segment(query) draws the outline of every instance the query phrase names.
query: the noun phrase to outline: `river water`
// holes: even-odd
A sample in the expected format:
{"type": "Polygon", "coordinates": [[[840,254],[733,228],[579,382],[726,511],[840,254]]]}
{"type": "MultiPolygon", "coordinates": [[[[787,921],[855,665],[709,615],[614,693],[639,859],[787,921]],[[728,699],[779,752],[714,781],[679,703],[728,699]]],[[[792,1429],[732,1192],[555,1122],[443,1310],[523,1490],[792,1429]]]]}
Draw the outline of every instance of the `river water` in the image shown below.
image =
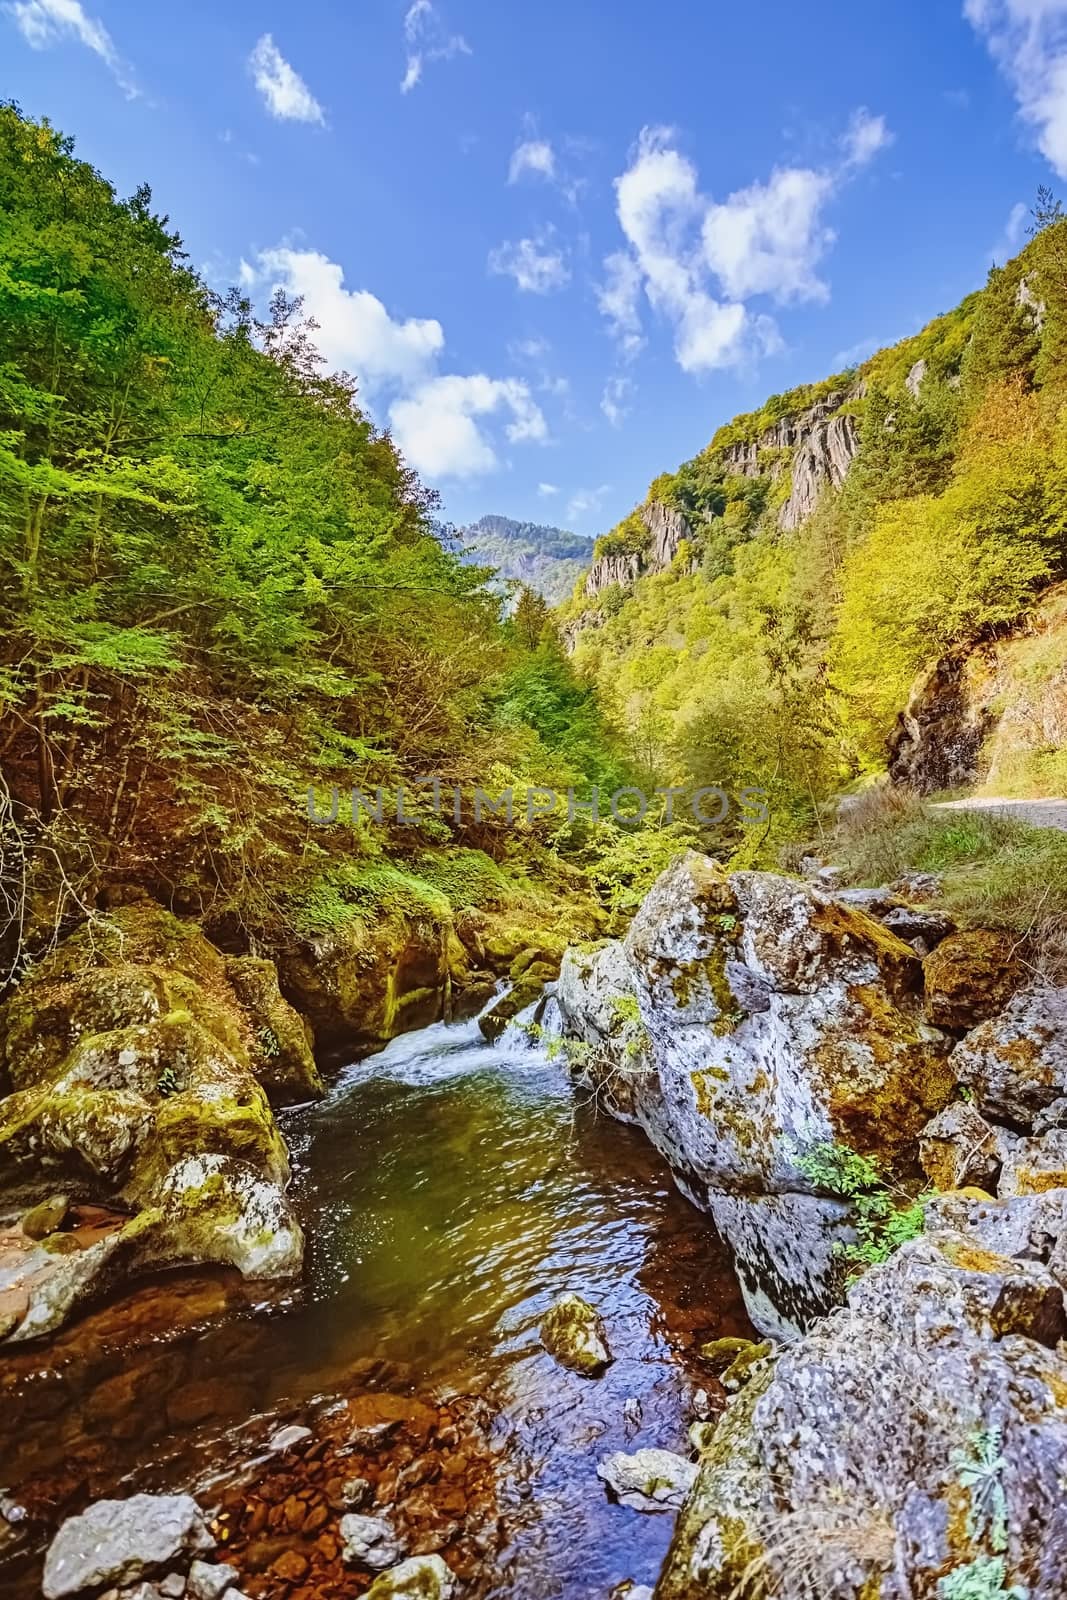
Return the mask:
{"type": "MultiPolygon", "coordinates": [[[[595,1470],[606,1452],[652,1445],[683,1450],[696,1388],[716,1389],[694,1356],[702,1340],[749,1330],[726,1255],[708,1221],[679,1196],[644,1136],[611,1120],[573,1086],[566,1070],[514,1029],[489,1046],[473,1022],[425,1029],[340,1072],[323,1102],[283,1114],[282,1123],[294,1157],[294,1192],[308,1235],[308,1282],[299,1297],[256,1298],[227,1275],[176,1276],[145,1286],[62,1334],[47,1358],[29,1350],[0,1363],[0,1481],[42,1526],[90,1497],[145,1488],[222,1486],[269,1427],[370,1383],[412,1396],[480,1397],[498,1528],[472,1594],[604,1600],[617,1581],[652,1582],[669,1539],[670,1517],[643,1515],[610,1502],[595,1470]],[[566,1289],[581,1293],[600,1308],[616,1360],[597,1381],[562,1370],[540,1345],[537,1328],[545,1309],[566,1289]]],[[[9,1568],[16,1589],[28,1594],[35,1559],[25,1552],[9,1568]]],[[[269,1575],[246,1586],[266,1596],[290,1592],[269,1575]]]]}

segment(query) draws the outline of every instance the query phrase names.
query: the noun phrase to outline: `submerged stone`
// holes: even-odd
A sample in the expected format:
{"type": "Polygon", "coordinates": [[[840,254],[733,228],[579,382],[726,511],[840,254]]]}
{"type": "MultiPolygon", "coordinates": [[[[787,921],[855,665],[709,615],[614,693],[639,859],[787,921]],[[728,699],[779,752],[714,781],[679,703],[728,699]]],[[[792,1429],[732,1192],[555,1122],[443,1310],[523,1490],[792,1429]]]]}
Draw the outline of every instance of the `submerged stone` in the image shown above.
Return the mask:
{"type": "Polygon", "coordinates": [[[62,1225],[67,1215],[70,1205],[69,1197],[64,1194],[57,1194],[39,1203],[23,1215],[21,1222],[22,1231],[28,1237],[35,1240],[42,1240],[57,1231],[62,1225]]]}
{"type": "Polygon", "coordinates": [[[425,1555],[408,1559],[375,1579],[367,1593],[366,1600],[450,1600],[455,1590],[454,1575],[443,1559],[436,1555],[425,1555]]]}
{"type": "Polygon", "coordinates": [[[640,1450],[630,1455],[618,1451],[609,1455],[598,1464],[597,1473],[623,1505],[644,1512],[659,1512],[679,1509],[696,1478],[697,1468],[686,1458],[669,1451],[649,1448],[640,1450]]]}
{"type": "Polygon", "coordinates": [[[224,1563],[212,1564],[197,1559],[193,1561],[188,1574],[187,1591],[192,1600],[219,1600],[239,1581],[240,1575],[236,1568],[224,1563]]]}
{"type": "Polygon", "coordinates": [[[189,1496],[138,1494],[126,1500],[102,1500],[90,1505],[84,1513],[67,1519],[56,1534],[45,1559],[42,1588],[45,1600],[56,1600],[110,1584],[124,1587],[182,1558],[212,1550],[214,1543],[197,1502],[189,1496]]]}
{"type": "Polygon", "coordinates": [[[595,1308],[577,1294],[567,1293],[560,1297],[544,1317],[539,1330],[541,1342],[560,1364],[588,1376],[595,1376],[614,1360],[607,1343],[603,1321],[595,1308]]]}
{"type": "Polygon", "coordinates": [[[385,1569],[395,1564],[404,1553],[392,1524],[384,1518],[353,1513],[348,1513],[340,1519],[339,1530],[343,1542],[342,1559],[346,1562],[361,1564],[373,1570],[385,1569]]]}

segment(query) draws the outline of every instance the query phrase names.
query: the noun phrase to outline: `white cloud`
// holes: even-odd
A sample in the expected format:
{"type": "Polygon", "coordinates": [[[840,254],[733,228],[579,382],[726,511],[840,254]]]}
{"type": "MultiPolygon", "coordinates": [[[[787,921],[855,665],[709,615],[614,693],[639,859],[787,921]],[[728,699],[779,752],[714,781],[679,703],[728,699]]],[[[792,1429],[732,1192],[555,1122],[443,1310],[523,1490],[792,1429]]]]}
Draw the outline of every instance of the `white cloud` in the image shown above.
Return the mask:
{"type": "Polygon", "coordinates": [[[641,297],[673,327],[676,360],[683,369],[694,373],[738,364],[756,353],[780,349],[781,341],[772,317],[749,310],[747,300],[765,295],[780,303],[828,298],[828,290],[815,268],[835,237],[822,218],[824,209],[851,172],[867,162],[892,139],[884,120],[862,109],[854,113],[843,143],[844,158],[835,169],[777,168],[766,182],[756,182],[716,204],[701,193],[696,168],[677,148],[670,128],[644,128],[627,169],[616,181],[617,214],[628,248],[605,258],[605,281],[598,289],[599,304],[625,354],[633,355],[642,346],[641,297]]]}
{"type": "MultiPolygon", "coordinates": [[[[647,128],[642,131],[631,166],[616,182],[617,214],[631,251],[631,259],[650,305],[674,325],[676,359],[683,370],[694,372],[733,364],[742,358],[747,345],[748,315],[742,305],[723,305],[709,295],[703,284],[703,268],[691,238],[706,206],[699,193],[695,167],[672,146],[670,129],[647,128]]],[[[632,322],[637,313],[632,295],[633,271],[628,276],[615,259],[613,267],[615,287],[619,290],[624,318],[632,322]]]]}
{"type": "Polygon", "coordinates": [[[535,238],[526,238],[513,242],[506,242],[490,252],[488,263],[490,272],[513,277],[520,291],[538,294],[545,294],[564,288],[570,280],[570,271],[562,251],[555,244],[550,230],[535,238]]]}
{"type": "Polygon", "coordinates": [[[608,321],[624,355],[631,357],[637,354],[644,345],[640,313],[642,278],[640,267],[627,251],[611,253],[604,261],[605,281],[596,289],[599,308],[608,321]]]}
{"type": "Polygon", "coordinates": [[[444,331],[437,319],[394,319],[382,302],[369,291],[345,288],[343,268],[318,251],[283,246],[261,253],[254,264],[241,262],[241,283],[247,290],[280,287],[303,299],[305,312],[316,322],[315,342],[331,367],[353,372],[376,412],[387,419],[403,452],[414,468],[432,478],[469,477],[492,470],[500,464],[491,436],[477,419],[504,418],[503,434],[510,443],[541,442],[547,438],[547,422],[524,379],[440,373],[437,368],[445,345],[444,331]]]}
{"type": "Polygon", "coordinates": [[[590,489],[580,489],[573,494],[566,508],[566,520],[570,523],[581,521],[586,517],[599,515],[603,500],[611,492],[611,485],[602,483],[599,487],[590,489]]]}
{"type": "Polygon", "coordinates": [[[353,372],[371,391],[391,385],[412,385],[428,376],[445,344],[442,325],[434,319],[393,320],[383,303],[369,291],[345,289],[343,268],[319,252],[281,247],[262,253],[258,262],[260,276],[265,274],[292,294],[303,298],[307,311],[318,324],[316,343],[331,366],[353,372]]]}
{"type": "Polygon", "coordinates": [[[605,385],[600,404],[601,411],[613,427],[619,427],[629,412],[629,407],[626,402],[630,399],[635,391],[635,386],[629,377],[617,375],[610,378],[605,385]]]}
{"type": "Polygon", "coordinates": [[[757,183],[730,196],[724,204],[710,206],[703,222],[703,240],[706,259],[730,298],[740,301],[759,294],[771,295],[777,302],[827,300],[830,291],[815,273],[815,265],[834,240],[834,233],[821,222],[821,212],[834,187],[831,174],[794,168],[776,170],[766,184],[757,183]]]}
{"type": "Polygon", "coordinates": [[[563,398],[570,393],[571,386],[570,381],[566,376],[559,374],[554,375],[542,372],[538,386],[541,392],[551,395],[557,398],[563,398]]]}
{"type": "Polygon", "coordinates": [[[67,38],[75,39],[95,54],[105,63],[128,98],[136,98],[140,92],[135,82],[132,70],[119,54],[107,30],[99,20],[88,15],[79,0],[14,0],[5,9],[12,18],[27,42],[35,49],[45,49],[67,38]]]}
{"type": "Polygon", "coordinates": [[[1012,86],[1024,121],[1035,130],[1039,149],[1060,177],[1067,177],[1067,0],[965,0],[964,15],[982,38],[1012,86]]]}
{"type": "Polygon", "coordinates": [[[1030,214],[1028,207],[1022,202],[1017,202],[1012,208],[1000,236],[991,248],[990,254],[996,264],[1002,265],[1019,251],[1024,241],[1026,225],[1030,214]]]}
{"type": "Polygon", "coordinates": [[[267,33],[258,40],[249,58],[249,65],[256,85],[270,114],[278,119],[323,124],[325,120],[323,109],[304,81],[280,53],[271,35],[267,33]]]}
{"type": "Polygon", "coordinates": [[[556,175],[556,161],[552,145],[547,141],[536,137],[524,141],[517,145],[512,155],[509,167],[508,182],[515,185],[523,175],[528,173],[552,181],[556,175]]]}
{"type": "Polygon", "coordinates": [[[543,498],[549,498],[559,494],[559,487],[554,484],[546,482],[540,482],[537,487],[538,495],[543,498]]]}
{"type": "Polygon", "coordinates": [[[878,153],[893,143],[894,136],[889,129],[884,116],[874,115],[865,107],[860,107],[853,113],[847,133],[842,143],[847,164],[856,167],[866,165],[878,153]]]}
{"type": "Polygon", "coordinates": [[[407,50],[406,69],[401,84],[401,92],[406,94],[421,81],[425,66],[433,62],[448,60],[460,54],[469,55],[473,52],[462,34],[449,34],[431,0],[414,0],[404,18],[404,31],[407,50]]]}
{"type": "Polygon", "coordinates": [[[549,354],[550,346],[548,340],[541,336],[533,336],[525,339],[513,341],[509,344],[509,352],[513,359],[528,361],[537,361],[549,354]]]}
{"type": "Polygon", "coordinates": [[[544,417],[530,397],[526,384],[516,379],[495,380],[479,373],[471,376],[450,375],[433,378],[409,396],[396,400],[388,410],[393,433],[402,452],[416,469],[430,477],[473,477],[493,470],[499,463],[493,447],[474,419],[503,410],[512,416],[505,429],[509,442],[543,441],[548,434],[544,417]]]}

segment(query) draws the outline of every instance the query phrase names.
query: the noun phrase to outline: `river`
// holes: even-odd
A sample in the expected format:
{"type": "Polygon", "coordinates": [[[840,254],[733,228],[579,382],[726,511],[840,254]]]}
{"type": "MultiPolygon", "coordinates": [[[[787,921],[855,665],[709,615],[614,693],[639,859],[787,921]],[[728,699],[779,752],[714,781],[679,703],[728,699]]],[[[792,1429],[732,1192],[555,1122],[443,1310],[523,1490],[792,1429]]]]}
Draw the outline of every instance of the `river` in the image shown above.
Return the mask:
{"type": "MultiPolygon", "coordinates": [[[[595,1471],[607,1451],[651,1445],[684,1449],[695,1389],[716,1390],[694,1355],[701,1340],[749,1330],[725,1252],[707,1220],[680,1197],[643,1135],[610,1119],[516,1028],[489,1046],[473,1021],[403,1036],[377,1055],[340,1070],[323,1102],[284,1113],[281,1122],[293,1154],[294,1190],[308,1236],[308,1279],[300,1294],[264,1297],[225,1274],[171,1275],[91,1314],[59,1337],[48,1354],[25,1350],[0,1363],[0,1457],[9,1498],[28,1510],[29,1544],[7,1562],[13,1593],[32,1593],[37,1551],[57,1515],[103,1494],[188,1485],[216,1507],[228,1489],[239,1518],[271,1464],[263,1439],[282,1422],[330,1418],[332,1397],[359,1394],[364,1408],[411,1396],[447,1405],[471,1432],[462,1456],[482,1461],[479,1558],[467,1555],[467,1594],[602,1600],[621,1579],[652,1582],[670,1535],[670,1517],[645,1515],[610,1502],[595,1471]],[[561,1369],[540,1345],[537,1328],[545,1309],[565,1290],[576,1290],[599,1306],[616,1360],[593,1381],[561,1369]]],[[[287,1595],[300,1589],[270,1568],[245,1583],[250,1595],[287,1595]]],[[[233,1559],[242,1571],[278,1553],[236,1533],[233,1559]]],[[[357,1594],[367,1580],[335,1576],[333,1590],[324,1581],[314,1593],[357,1594]]],[[[403,1448],[409,1479],[421,1446],[403,1448]]]]}

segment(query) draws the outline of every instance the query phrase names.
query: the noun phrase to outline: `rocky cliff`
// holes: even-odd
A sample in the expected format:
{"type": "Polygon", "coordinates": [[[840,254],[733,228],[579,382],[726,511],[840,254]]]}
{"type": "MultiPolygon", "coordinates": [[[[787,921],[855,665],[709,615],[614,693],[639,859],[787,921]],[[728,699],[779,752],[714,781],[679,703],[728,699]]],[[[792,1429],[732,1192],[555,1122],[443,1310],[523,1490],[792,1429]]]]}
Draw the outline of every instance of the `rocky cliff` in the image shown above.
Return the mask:
{"type": "MultiPolygon", "coordinates": [[[[860,437],[856,416],[846,408],[849,402],[863,398],[864,386],[861,382],[850,389],[832,389],[816,402],[781,417],[758,434],[707,452],[707,467],[724,478],[765,479],[778,496],[775,524],[783,531],[794,531],[813,513],[825,488],[841,486],[859,449],[860,437]]],[[[586,601],[593,601],[614,586],[628,591],[641,577],[669,569],[685,541],[699,543],[700,532],[711,514],[694,506],[683,508],[660,497],[655,484],[647,500],[625,524],[627,531],[622,542],[614,534],[598,544],[598,551],[580,590],[586,601]]],[[[571,641],[584,626],[597,624],[594,613],[567,621],[564,635],[571,641]]]]}
{"type": "Polygon", "coordinates": [[[1014,632],[1005,637],[986,639],[972,649],[952,652],[939,659],[915,684],[891,738],[888,752],[890,777],[924,794],[981,783],[991,794],[1057,795],[1067,786],[1067,767],[1063,754],[1067,741],[1067,584],[1050,588],[1014,632]]]}
{"type": "Polygon", "coordinates": [[[847,400],[861,397],[861,388],[849,392],[835,391],[799,414],[782,418],[759,436],[727,448],[722,457],[728,471],[753,479],[768,473],[776,483],[787,469],[791,472],[790,492],[778,511],[778,526],[785,531],[795,530],[814,510],[825,486],[840,487],[859,449],[859,431],[855,416],[840,410],[847,400]]]}
{"type": "Polygon", "coordinates": [[[671,565],[683,541],[689,534],[689,526],[682,512],[651,498],[638,512],[648,536],[648,542],[642,549],[629,552],[612,552],[601,556],[594,561],[585,579],[584,592],[588,598],[593,598],[615,584],[628,589],[645,573],[665,570],[671,565]]]}

